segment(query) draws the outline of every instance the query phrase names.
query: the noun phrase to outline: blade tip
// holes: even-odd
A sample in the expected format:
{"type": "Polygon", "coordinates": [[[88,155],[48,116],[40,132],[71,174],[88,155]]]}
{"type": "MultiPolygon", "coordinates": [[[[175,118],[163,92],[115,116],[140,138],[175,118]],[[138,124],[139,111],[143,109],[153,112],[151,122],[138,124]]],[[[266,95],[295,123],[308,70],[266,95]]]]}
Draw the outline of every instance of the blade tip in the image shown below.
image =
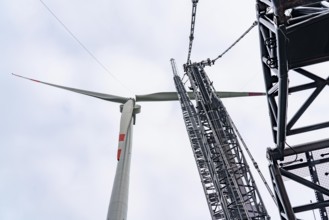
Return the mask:
{"type": "Polygon", "coordinates": [[[249,91],[248,96],[262,96],[266,95],[266,93],[258,92],[250,92],[249,91]]]}
{"type": "Polygon", "coordinates": [[[41,83],[41,81],[26,77],[16,74],[12,73],[12,75],[18,77],[29,80],[39,83],[41,83]]]}

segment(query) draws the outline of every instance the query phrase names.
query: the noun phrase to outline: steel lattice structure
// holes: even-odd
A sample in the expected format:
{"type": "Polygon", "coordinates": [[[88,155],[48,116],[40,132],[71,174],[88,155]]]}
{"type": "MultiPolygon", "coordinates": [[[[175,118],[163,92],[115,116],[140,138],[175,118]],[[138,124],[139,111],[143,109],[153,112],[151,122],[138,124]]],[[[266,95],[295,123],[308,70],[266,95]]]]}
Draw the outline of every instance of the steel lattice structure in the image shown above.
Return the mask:
{"type": "Polygon", "coordinates": [[[288,148],[286,146],[286,137],[291,135],[302,134],[320,129],[329,127],[329,122],[326,121],[301,127],[296,127],[305,112],[329,83],[329,78],[325,79],[316,74],[304,69],[306,66],[315,64],[329,60],[329,2],[316,0],[257,0],[257,15],[259,26],[261,57],[271,123],[273,138],[276,145],[274,149],[268,149],[267,154],[270,161],[270,172],[281,218],[283,220],[296,220],[296,213],[314,210],[318,209],[322,220],[328,220],[329,202],[329,183],[323,168],[329,166],[329,139],[315,141],[288,148]],[[312,203],[308,200],[302,202],[305,204],[292,207],[283,177],[294,181],[314,191],[317,202],[312,203]],[[310,95],[296,112],[288,120],[288,94],[300,93],[307,90],[312,91],[310,95]],[[305,77],[311,82],[295,86],[291,74],[305,77]],[[304,170],[308,172],[309,180],[299,173],[304,170]]]}
{"type": "Polygon", "coordinates": [[[175,65],[173,60],[171,60],[174,74],[174,80],[182,110],[184,122],[186,127],[197,166],[200,177],[210,212],[213,220],[216,219],[225,219],[223,213],[224,211],[220,201],[220,191],[217,191],[218,187],[216,187],[213,180],[215,173],[215,169],[209,161],[211,161],[210,155],[207,150],[208,146],[208,142],[204,138],[202,127],[196,110],[188,95],[182,82],[176,71],[175,65]]]}
{"type": "Polygon", "coordinates": [[[255,219],[253,220],[269,219],[268,215],[244,156],[224,105],[218,97],[207,76],[201,64],[191,64],[186,69],[196,100],[197,105],[195,108],[188,95],[180,78],[177,74],[176,68],[173,59],[172,63],[174,74],[174,79],[182,109],[184,120],[191,144],[211,214],[213,219],[238,220],[255,219]]]}

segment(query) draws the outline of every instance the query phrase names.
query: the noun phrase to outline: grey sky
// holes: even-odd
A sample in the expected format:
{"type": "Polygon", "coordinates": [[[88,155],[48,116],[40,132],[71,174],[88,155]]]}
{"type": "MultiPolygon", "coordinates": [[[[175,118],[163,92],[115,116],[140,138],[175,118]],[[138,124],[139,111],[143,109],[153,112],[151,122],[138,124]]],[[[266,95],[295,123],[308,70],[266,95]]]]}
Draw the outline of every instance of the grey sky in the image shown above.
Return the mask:
{"type": "MultiPolygon", "coordinates": [[[[110,74],[89,56],[44,7],[39,0],[3,0],[0,4],[0,44],[2,64],[0,78],[1,91],[0,162],[0,220],[55,219],[74,220],[105,219],[116,165],[116,156],[120,114],[119,105],[33,83],[11,76],[11,72],[57,84],[123,96],[130,96],[161,91],[174,91],[170,61],[174,57],[182,75],[182,64],[186,62],[191,11],[191,1],[165,1],[143,0],[138,1],[86,0],[82,2],[77,0],[43,0],[93,54],[110,70],[110,74]]],[[[142,112],[138,115],[134,135],[128,218],[138,220],[154,219],[163,220],[189,219],[196,220],[210,218],[178,103],[142,103],[142,112]]],[[[215,57],[224,50],[252,24],[256,17],[253,0],[224,2],[212,0],[202,0],[198,6],[194,45],[192,53],[192,62],[215,57]]],[[[206,69],[216,88],[223,91],[264,91],[259,52],[258,34],[256,28],[213,67],[206,69]]],[[[269,182],[265,153],[267,147],[273,147],[266,100],[258,97],[223,101],[269,182]]],[[[277,209],[253,169],[254,174],[272,219],[278,219],[277,209]]],[[[316,117],[323,115],[324,101],[316,109],[316,117]]],[[[313,213],[305,213],[303,219],[311,219],[313,213]]],[[[302,140],[294,137],[291,144],[302,140]]],[[[301,189],[292,185],[297,194],[301,189]]],[[[319,68],[324,71],[329,65],[319,68]]],[[[319,133],[326,136],[326,130],[319,133]]]]}

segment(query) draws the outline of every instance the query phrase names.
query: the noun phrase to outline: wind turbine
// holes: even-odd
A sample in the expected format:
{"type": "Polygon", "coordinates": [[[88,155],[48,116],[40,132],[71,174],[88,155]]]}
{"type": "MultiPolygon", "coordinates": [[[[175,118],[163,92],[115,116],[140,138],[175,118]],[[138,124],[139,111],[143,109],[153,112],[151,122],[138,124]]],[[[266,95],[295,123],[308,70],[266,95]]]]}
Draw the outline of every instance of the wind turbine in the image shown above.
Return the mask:
{"type": "MultiPolygon", "coordinates": [[[[178,96],[176,92],[162,92],[143,95],[136,95],[135,98],[130,98],[107,94],[72,88],[63,86],[40,81],[15,74],[12,75],[19,77],[39,83],[71,91],[93,97],[116,103],[121,103],[120,108],[121,114],[119,136],[118,141],[117,162],[118,160],[111,196],[108,212],[107,220],[127,220],[128,201],[129,183],[132,141],[133,125],[135,121],[136,114],[140,113],[142,107],[135,102],[167,101],[174,101],[178,100],[178,96]]],[[[236,92],[217,92],[217,95],[221,98],[264,95],[264,93],[236,92]]],[[[195,99],[193,92],[187,92],[191,99],[195,99]]]]}

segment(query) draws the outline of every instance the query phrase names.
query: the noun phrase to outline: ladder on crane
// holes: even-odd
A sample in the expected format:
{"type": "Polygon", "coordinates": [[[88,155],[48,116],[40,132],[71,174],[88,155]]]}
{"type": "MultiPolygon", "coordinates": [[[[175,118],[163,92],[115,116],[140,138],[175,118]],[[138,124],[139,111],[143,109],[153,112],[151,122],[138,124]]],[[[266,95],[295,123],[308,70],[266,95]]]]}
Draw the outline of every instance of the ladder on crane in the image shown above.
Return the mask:
{"type": "Polygon", "coordinates": [[[179,92],[178,95],[181,105],[183,117],[190,141],[192,149],[195,159],[200,177],[206,198],[209,209],[213,220],[220,219],[224,219],[223,208],[222,210],[220,199],[219,201],[220,196],[219,196],[213,181],[214,171],[211,166],[210,161],[209,155],[206,149],[207,143],[203,137],[201,127],[201,123],[198,116],[193,104],[190,100],[188,95],[180,78],[176,73],[174,79],[176,87],[179,92]]]}
{"type": "Polygon", "coordinates": [[[186,70],[196,101],[196,106],[195,108],[186,91],[183,83],[177,72],[175,61],[171,58],[175,84],[181,106],[183,117],[191,144],[208,205],[213,220],[267,220],[271,218],[268,215],[244,156],[226,110],[221,100],[217,97],[216,93],[201,64],[194,63],[188,66],[186,70]]]}

